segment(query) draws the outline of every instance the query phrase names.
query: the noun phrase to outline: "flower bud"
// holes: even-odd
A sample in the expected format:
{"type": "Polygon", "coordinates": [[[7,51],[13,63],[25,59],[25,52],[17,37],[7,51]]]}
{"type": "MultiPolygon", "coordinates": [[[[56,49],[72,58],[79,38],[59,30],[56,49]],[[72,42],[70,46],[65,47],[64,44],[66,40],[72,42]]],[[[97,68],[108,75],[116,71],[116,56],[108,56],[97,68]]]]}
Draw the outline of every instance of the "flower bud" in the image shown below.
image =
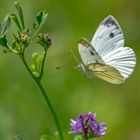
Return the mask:
{"type": "Polygon", "coordinates": [[[39,35],[38,33],[37,39],[38,43],[42,46],[46,48],[49,48],[51,45],[51,38],[47,35],[49,34],[44,34],[40,33],[39,35]]]}

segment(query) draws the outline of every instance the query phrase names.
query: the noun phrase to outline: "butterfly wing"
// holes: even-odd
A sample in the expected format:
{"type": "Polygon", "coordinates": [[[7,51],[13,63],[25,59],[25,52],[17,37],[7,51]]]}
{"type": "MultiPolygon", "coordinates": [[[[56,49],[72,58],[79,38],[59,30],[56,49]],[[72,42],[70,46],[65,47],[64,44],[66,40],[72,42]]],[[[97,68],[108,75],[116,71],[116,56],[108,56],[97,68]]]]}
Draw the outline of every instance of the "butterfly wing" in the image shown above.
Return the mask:
{"type": "Polygon", "coordinates": [[[124,78],[118,70],[113,67],[109,66],[110,65],[98,64],[89,64],[88,67],[89,71],[92,72],[95,76],[108,82],[112,84],[120,84],[124,82],[125,80],[124,78]]]}
{"type": "Polygon", "coordinates": [[[109,16],[105,18],[101,23],[97,29],[92,39],[91,43],[92,45],[101,57],[102,57],[106,54],[119,47],[120,47],[124,46],[124,38],[123,33],[121,29],[121,28],[118,23],[114,18],[113,16],[109,16]]]}
{"type": "Polygon", "coordinates": [[[130,48],[128,47],[121,47],[117,49],[116,49],[109,53],[104,56],[103,57],[103,61],[104,59],[105,63],[119,70],[122,76],[126,79],[131,75],[133,71],[136,64],[136,59],[134,51],[130,48]]]}
{"type": "Polygon", "coordinates": [[[125,79],[129,77],[133,71],[134,68],[136,63],[135,53],[134,52],[131,48],[125,47],[124,46],[124,37],[121,28],[116,20],[112,16],[108,16],[103,20],[97,29],[93,38],[91,42],[92,45],[98,53],[107,66],[108,65],[109,65],[117,69],[125,79]]]}
{"type": "Polygon", "coordinates": [[[117,69],[114,68],[105,64],[101,57],[100,57],[96,51],[92,46],[87,40],[83,38],[83,39],[80,40],[78,46],[79,53],[81,57],[82,61],[84,65],[82,66],[84,66],[83,70],[86,74],[87,76],[91,78],[94,74],[97,77],[102,79],[113,84],[119,84],[124,82],[124,78],[117,69]]]}
{"type": "Polygon", "coordinates": [[[104,62],[100,56],[99,56],[97,52],[88,41],[84,38],[80,40],[78,44],[78,50],[81,58],[84,65],[87,65],[93,63],[94,64],[95,63],[99,63],[104,64],[104,62]]]}

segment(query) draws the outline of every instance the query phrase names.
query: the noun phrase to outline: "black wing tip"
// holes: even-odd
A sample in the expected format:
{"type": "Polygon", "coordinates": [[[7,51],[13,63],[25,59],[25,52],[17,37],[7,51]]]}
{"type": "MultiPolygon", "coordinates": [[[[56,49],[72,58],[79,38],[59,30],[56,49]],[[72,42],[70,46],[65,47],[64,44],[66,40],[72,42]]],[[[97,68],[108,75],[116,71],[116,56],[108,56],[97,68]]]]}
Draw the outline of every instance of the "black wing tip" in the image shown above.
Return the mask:
{"type": "Polygon", "coordinates": [[[82,44],[86,47],[87,47],[91,46],[92,48],[92,46],[90,42],[85,38],[84,37],[82,38],[78,41],[78,44],[82,44]]]}
{"type": "Polygon", "coordinates": [[[101,24],[107,27],[110,27],[114,25],[117,27],[115,28],[120,28],[119,24],[118,23],[115,18],[111,15],[108,16],[103,20],[101,24]]]}
{"type": "Polygon", "coordinates": [[[84,37],[82,38],[77,42],[79,43],[83,43],[81,44],[85,43],[83,44],[88,43],[90,42],[85,38],[84,37]]]}

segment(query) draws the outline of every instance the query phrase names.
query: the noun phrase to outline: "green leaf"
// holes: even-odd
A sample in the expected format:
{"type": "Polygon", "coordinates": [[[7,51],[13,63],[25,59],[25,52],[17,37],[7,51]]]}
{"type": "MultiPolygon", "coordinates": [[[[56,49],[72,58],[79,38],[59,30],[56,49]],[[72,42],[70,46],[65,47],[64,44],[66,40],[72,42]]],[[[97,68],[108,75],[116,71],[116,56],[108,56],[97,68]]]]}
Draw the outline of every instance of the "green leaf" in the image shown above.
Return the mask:
{"type": "Polygon", "coordinates": [[[4,36],[9,28],[11,23],[11,18],[10,20],[9,15],[7,15],[1,25],[0,32],[2,37],[3,36],[4,36]]]}
{"type": "Polygon", "coordinates": [[[17,2],[14,3],[19,16],[21,23],[23,29],[25,29],[24,19],[23,14],[23,13],[22,9],[19,3],[17,2]]]}
{"type": "Polygon", "coordinates": [[[51,136],[47,135],[42,135],[40,139],[41,140],[54,140],[51,136]]]}
{"type": "Polygon", "coordinates": [[[37,79],[38,77],[39,79],[40,75],[37,71],[36,73],[36,68],[35,64],[31,64],[33,65],[30,65],[31,70],[33,74],[37,79]]]}
{"type": "Polygon", "coordinates": [[[44,56],[44,54],[40,54],[37,58],[35,62],[36,68],[36,69],[40,74],[41,70],[42,64],[44,56]]]}
{"type": "Polygon", "coordinates": [[[16,15],[14,14],[10,14],[9,16],[15,23],[19,29],[21,32],[22,30],[22,29],[18,19],[16,15]]]}
{"type": "Polygon", "coordinates": [[[19,52],[21,49],[21,47],[18,41],[19,40],[14,40],[12,43],[12,50],[17,53],[19,53],[19,52]]]}
{"type": "Polygon", "coordinates": [[[37,57],[38,57],[39,54],[36,52],[35,51],[32,55],[32,59],[35,63],[37,57]]]}
{"type": "Polygon", "coordinates": [[[36,19],[33,25],[34,25],[35,33],[38,33],[42,26],[44,25],[47,18],[48,13],[44,11],[41,11],[37,13],[36,18],[36,19]]]}
{"type": "Polygon", "coordinates": [[[39,54],[35,52],[35,53],[32,54],[32,59],[34,63],[34,64],[31,65],[31,69],[34,75],[39,78],[41,76],[42,66],[43,61],[44,57],[44,53],[39,54]]]}
{"type": "Polygon", "coordinates": [[[8,48],[8,43],[7,42],[6,35],[5,35],[1,37],[0,38],[0,45],[4,47],[8,48]]]}
{"type": "Polygon", "coordinates": [[[41,71],[41,69],[44,56],[44,53],[40,54],[34,54],[33,53],[32,58],[34,57],[34,63],[36,67],[36,70],[39,74],[41,71]]]}

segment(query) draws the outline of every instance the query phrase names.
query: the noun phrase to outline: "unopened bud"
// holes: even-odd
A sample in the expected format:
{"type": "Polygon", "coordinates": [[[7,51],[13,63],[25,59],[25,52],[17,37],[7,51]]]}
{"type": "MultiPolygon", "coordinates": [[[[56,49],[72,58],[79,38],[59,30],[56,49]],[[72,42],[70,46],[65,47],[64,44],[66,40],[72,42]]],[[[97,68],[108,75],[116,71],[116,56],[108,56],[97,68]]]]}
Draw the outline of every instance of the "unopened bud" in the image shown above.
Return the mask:
{"type": "Polygon", "coordinates": [[[37,39],[39,44],[44,47],[48,47],[47,48],[51,46],[51,38],[47,35],[49,34],[44,34],[40,33],[39,35],[38,33],[37,39]]]}

